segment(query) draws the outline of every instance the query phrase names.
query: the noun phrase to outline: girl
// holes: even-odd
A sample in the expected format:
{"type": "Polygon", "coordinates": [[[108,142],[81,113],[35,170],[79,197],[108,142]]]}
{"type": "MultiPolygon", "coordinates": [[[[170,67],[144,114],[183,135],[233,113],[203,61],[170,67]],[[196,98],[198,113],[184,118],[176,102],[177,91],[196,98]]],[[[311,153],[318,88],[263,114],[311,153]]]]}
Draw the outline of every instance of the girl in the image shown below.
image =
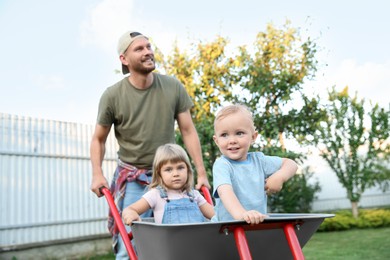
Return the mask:
{"type": "Polygon", "coordinates": [[[197,190],[193,189],[193,173],[188,156],[184,149],[180,146],[175,144],[167,144],[159,147],[156,152],[153,164],[152,182],[149,187],[149,191],[142,196],[143,197],[123,210],[122,217],[125,224],[131,225],[133,221],[140,221],[140,215],[151,208],[154,214],[155,223],[162,224],[169,224],[186,223],[203,222],[205,218],[210,219],[214,216],[213,206],[206,202],[203,196],[197,190]]]}

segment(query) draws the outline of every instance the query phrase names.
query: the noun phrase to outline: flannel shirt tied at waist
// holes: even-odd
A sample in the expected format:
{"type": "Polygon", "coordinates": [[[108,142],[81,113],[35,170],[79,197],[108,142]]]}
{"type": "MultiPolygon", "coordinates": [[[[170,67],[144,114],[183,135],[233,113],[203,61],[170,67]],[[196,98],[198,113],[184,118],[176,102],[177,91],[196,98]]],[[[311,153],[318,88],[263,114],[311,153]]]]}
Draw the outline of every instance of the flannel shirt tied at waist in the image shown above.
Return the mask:
{"type": "MultiPolygon", "coordinates": [[[[114,177],[111,184],[110,190],[112,195],[114,199],[115,204],[119,212],[119,215],[121,215],[123,210],[123,202],[125,194],[126,187],[126,183],[136,181],[142,185],[149,185],[148,177],[151,173],[151,170],[143,169],[139,169],[131,165],[120,160],[118,160],[118,165],[114,174],[114,177]]],[[[119,232],[118,227],[115,222],[111,210],[109,210],[108,221],[108,228],[113,237],[115,242],[118,236],[119,232]]]]}

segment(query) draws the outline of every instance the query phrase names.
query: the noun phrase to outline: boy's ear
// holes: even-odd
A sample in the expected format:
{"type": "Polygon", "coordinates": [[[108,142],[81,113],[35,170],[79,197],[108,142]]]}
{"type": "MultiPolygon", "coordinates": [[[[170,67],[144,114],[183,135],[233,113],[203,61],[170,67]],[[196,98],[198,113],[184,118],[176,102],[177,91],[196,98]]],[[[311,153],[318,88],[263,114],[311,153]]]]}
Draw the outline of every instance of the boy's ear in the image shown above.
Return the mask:
{"type": "Polygon", "coordinates": [[[213,139],[216,145],[218,146],[217,138],[216,135],[213,135],[213,139]]]}
{"type": "Polygon", "coordinates": [[[259,132],[255,131],[252,136],[252,143],[256,141],[258,134],[258,133],[259,132]]]}

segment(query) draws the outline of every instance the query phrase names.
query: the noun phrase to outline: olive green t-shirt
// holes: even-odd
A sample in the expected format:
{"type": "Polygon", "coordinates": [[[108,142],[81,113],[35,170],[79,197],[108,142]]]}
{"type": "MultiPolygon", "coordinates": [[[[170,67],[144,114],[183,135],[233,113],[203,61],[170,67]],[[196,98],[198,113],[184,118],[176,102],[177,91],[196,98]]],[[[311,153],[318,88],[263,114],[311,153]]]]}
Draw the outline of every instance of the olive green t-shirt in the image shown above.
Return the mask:
{"type": "Polygon", "coordinates": [[[101,125],[108,126],[114,125],[115,135],[119,145],[118,155],[121,160],[143,169],[151,169],[154,156],[156,149],[161,145],[175,142],[175,134],[174,130],[176,117],[179,113],[184,112],[192,107],[193,103],[184,87],[179,81],[172,77],[155,73],[153,73],[154,77],[153,83],[148,89],[142,90],[135,88],[129,81],[127,77],[105,90],[100,100],[97,119],[97,123],[101,125]]]}

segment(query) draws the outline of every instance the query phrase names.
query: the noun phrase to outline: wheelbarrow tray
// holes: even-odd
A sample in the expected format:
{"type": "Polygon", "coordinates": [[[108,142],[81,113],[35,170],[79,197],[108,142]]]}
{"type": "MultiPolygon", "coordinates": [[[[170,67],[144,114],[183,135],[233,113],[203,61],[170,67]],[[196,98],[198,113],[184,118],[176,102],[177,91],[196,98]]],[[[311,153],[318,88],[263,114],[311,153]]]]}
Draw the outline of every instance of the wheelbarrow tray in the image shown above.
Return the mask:
{"type": "Polygon", "coordinates": [[[242,227],[245,231],[248,246],[253,259],[293,259],[292,249],[290,247],[283,229],[284,225],[289,224],[293,225],[300,246],[299,251],[306,244],[325,218],[335,216],[331,214],[300,214],[269,214],[270,217],[265,219],[264,222],[257,225],[249,225],[243,221],[215,222],[210,222],[190,224],[156,224],[151,222],[137,221],[132,225],[132,230],[139,260],[149,260],[153,259],[168,260],[196,259],[209,260],[220,260],[239,259],[240,257],[233,232],[234,228],[238,226],[242,227]]]}

